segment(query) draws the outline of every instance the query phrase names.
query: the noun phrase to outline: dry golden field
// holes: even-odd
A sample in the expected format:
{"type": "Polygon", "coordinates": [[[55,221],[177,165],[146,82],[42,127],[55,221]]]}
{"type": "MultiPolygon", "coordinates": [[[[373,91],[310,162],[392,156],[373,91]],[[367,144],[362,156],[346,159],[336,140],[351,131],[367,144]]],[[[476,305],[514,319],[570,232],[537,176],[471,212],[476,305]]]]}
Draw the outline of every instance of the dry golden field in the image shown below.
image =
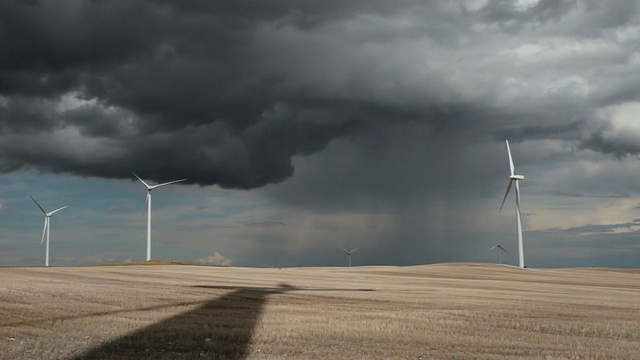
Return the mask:
{"type": "Polygon", "coordinates": [[[463,263],[405,267],[293,268],[274,269],[170,265],[37,268],[0,268],[0,359],[11,359],[338,359],[640,359],[640,271],[604,269],[522,269],[501,265],[463,263]]]}

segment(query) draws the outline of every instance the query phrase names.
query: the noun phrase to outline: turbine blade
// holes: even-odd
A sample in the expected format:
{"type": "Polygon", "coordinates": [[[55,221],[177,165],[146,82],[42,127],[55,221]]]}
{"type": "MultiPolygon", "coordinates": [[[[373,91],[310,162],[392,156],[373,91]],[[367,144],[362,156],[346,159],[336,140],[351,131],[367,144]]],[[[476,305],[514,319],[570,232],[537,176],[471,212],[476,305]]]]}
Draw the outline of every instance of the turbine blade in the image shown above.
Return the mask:
{"type": "Polygon", "coordinates": [[[41,245],[43,244],[47,228],[48,224],[48,217],[45,216],[43,232],[41,241],[41,245]]]}
{"type": "Polygon", "coordinates": [[[30,195],[31,198],[38,207],[43,213],[44,214],[46,215],[46,212],[34,198],[30,195]]]}
{"type": "Polygon", "coordinates": [[[511,153],[508,140],[506,140],[506,144],[508,152],[510,167],[510,172],[512,176],[515,174],[515,169],[511,153]]]}
{"type": "Polygon", "coordinates": [[[359,249],[361,248],[356,248],[350,251],[350,253],[352,253],[358,250],[359,249]]]}
{"type": "Polygon", "coordinates": [[[152,188],[149,185],[136,174],[132,172],[133,175],[148,188],[152,188]]]}
{"type": "Polygon", "coordinates": [[[494,245],[494,246],[490,248],[483,251],[484,252],[486,252],[494,249],[500,245],[494,245]]]}
{"type": "Polygon", "coordinates": [[[510,179],[505,195],[502,201],[502,203],[500,207],[499,212],[500,213],[503,207],[509,193],[512,187],[513,181],[515,180],[511,179],[510,179]]]}
{"type": "Polygon", "coordinates": [[[55,213],[68,207],[69,206],[65,206],[63,207],[62,207],[51,212],[50,213],[49,215],[53,215],[55,213]]]}
{"type": "Polygon", "coordinates": [[[498,246],[498,250],[499,249],[503,251],[507,254],[512,258],[514,257],[505,249],[501,246],[498,246]]]}
{"type": "Polygon", "coordinates": [[[346,252],[348,255],[349,253],[349,251],[343,247],[341,245],[340,248],[346,252]]]}
{"type": "Polygon", "coordinates": [[[168,185],[173,184],[179,182],[185,181],[188,179],[179,179],[181,180],[176,180],[165,183],[155,185],[150,187],[150,189],[154,189],[159,187],[168,185]]]}

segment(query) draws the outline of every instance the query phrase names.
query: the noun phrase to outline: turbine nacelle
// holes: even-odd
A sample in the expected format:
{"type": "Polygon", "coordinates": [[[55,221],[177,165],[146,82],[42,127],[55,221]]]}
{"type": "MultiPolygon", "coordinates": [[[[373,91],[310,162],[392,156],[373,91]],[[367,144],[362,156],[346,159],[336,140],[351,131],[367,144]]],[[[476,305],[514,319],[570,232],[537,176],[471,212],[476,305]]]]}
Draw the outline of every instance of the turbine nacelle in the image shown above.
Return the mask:
{"type": "Polygon", "coordinates": [[[164,186],[180,182],[186,181],[188,179],[181,179],[168,182],[154,185],[150,185],[134,173],[132,174],[141,182],[146,186],[148,193],[150,193],[153,189],[164,186]]]}
{"type": "Polygon", "coordinates": [[[499,244],[498,244],[484,251],[489,251],[494,249],[498,249],[499,252],[500,250],[504,252],[510,256],[513,256],[505,249],[499,244]]]}
{"type": "Polygon", "coordinates": [[[484,251],[490,251],[496,249],[498,253],[498,263],[502,264],[501,259],[500,253],[501,251],[513,258],[513,256],[505,249],[499,244],[497,244],[492,247],[484,251]]]}
{"type": "Polygon", "coordinates": [[[346,255],[350,255],[354,252],[360,249],[358,248],[356,248],[352,250],[347,250],[346,248],[342,247],[341,247],[345,252],[346,253],[348,254],[346,255]]]}
{"type": "Polygon", "coordinates": [[[511,175],[510,178],[512,180],[523,180],[526,178],[522,175],[511,175]]]}
{"type": "Polygon", "coordinates": [[[53,211],[49,212],[50,213],[45,213],[45,216],[49,218],[53,217],[53,216],[55,213],[68,207],[69,206],[65,206],[63,207],[62,207],[53,211]]]}

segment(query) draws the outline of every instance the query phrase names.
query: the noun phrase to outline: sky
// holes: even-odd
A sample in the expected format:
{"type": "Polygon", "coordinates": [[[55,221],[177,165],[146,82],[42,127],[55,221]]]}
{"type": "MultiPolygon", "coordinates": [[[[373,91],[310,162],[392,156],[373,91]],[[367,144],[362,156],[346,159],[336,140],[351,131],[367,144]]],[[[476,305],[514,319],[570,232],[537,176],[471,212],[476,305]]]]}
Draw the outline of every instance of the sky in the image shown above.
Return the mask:
{"type": "MultiPolygon", "coordinates": [[[[556,0],[330,1],[290,0],[151,1],[2,0],[0,6],[0,265],[43,266],[45,250],[41,242],[44,216],[28,196],[32,195],[47,211],[69,205],[51,219],[51,266],[68,266],[144,260],[146,255],[145,188],[131,172],[154,184],[185,178],[189,180],[153,191],[152,258],[215,265],[276,267],[299,266],[345,266],[347,259],[340,247],[361,248],[352,255],[353,265],[409,265],[464,261],[497,262],[497,253],[485,250],[499,243],[517,257],[515,201],[511,193],[501,213],[497,213],[510,176],[505,140],[509,139],[517,173],[526,176],[521,184],[525,263],[530,267],[640,267],[640,14],[637,1],[556,0]]],[[[502,256],[504,261],[515,265],[518,259],[502,256]]]]}

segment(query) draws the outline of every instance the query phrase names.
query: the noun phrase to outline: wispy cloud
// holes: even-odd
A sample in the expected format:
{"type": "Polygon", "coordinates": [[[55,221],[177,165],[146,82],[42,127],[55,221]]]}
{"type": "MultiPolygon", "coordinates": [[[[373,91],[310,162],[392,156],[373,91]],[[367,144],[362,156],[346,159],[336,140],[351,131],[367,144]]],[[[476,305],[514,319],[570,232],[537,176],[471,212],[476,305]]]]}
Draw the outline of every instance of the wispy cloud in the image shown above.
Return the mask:
{"type": "Polygon", "coordinates": [[[123,213],[127,213],[131,211],[131,209],[129,206],[119,205],[109,206],[104,212],[106,213],[113,214],[123,213]]]}
{"type": "Polygon", "coordinates": [[[9,208],[8,208],[2,203],[0,203],[0,214],[6,214],[11,213],[14,211],[9,208]]]}
{"type": "Polygon", "coordinates": [[[234,225],[220,224],[195,224],[197,225],[192,225],[180,227],[178,230],[181,231],[186,231],[207,230],[212,230],[233,229],[239,227],[234,225]]]}
{"type": "Polygon", "coordinates": [[[286,225],[286,223],[282,221],[240,221],[237,223],[239,223],[246,227],[251,227],[255,228],[262,227],[267,227],[282,226],[286,225]]]}
{"type": "Polygon", "coordinates": [[[214,255],[209,256],[205,258],[198,259],[194,261],[195,263],[208,265],[227,266],[231,265],[233,261],[229,258],[224,256],[219,252],[215,252],[214,255]]]}

